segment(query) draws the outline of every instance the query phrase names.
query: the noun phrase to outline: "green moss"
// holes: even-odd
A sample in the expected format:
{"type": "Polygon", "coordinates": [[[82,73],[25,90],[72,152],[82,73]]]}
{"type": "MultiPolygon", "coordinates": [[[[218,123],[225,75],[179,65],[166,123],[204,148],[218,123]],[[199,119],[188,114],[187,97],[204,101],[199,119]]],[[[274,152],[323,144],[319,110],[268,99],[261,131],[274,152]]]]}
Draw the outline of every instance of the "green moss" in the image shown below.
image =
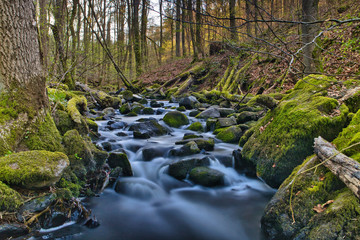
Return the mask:
{"type": "Polygon", "coordinates": [[[138,114],[132,111],[127,114],[125,115],[129,117],[138,116],[138,114]]]}
{"type": "Polygon", "coordinates": [[[155,110],[149,107],[147,107],[143,109],[142,112],[143,114],[150,115],[154,114],[155,111],[153,111],[155,110]]]}
{"type": "Polygon", "coordinates": [[[12,189],[4,183],[0,182],[0,211],[4,211],[11,212],[15,211],[22,205],[23,201],[23,200],[20,194],[16,191],[12,189]]]}
{"type": "Polygon", "coordinates": [[[96,124],[97,123],[87,118],[86,121],[89,128],[92,132],[97,133],[98,131],[98,125],[96,124]]]}
{"type": "MultiPolygon", "coordinates": [[[[68,189],[71,193],[70,198],[73,197],[78,197],[80,194],[80,190],[82,189],[81,185],[75,182],[76,183],[67,180],[63,178],[58,182],[57,186],[61,188],[68,189]]],[[[66,196],[61,196],[61,198],[69,199],[68,192],[67,194],[63,194],[66,196]]]]}
{"type": "Polygon", "coordinates": [[[55,124],[53,119],[49,113],[45,117],[45,119],[39,119],[37,123],[35,124],[33,129],[27,132],[24,137],[23,142],[27,147],[28,149],[33,150],[42,150],[53,151],[53,152],[57,151],[64,152],[64,148],[61,144],[62,139],[60,134],[55,124]]]}
{"type": "Polygon", "coordinates": [[[124,99],[127,100],[131,100],[133,98],[133,94],[130,90],[126,90],[121,93],[124,99]]]}
{"type": "Polygon", "coordinates": [[[213,133],[216,134],[216,137],[224,142],[231,143],[237,143],[242,135],[242,131],[240,127],[235,126],[231,126],[229,127],[215,130],[217,131],[213,133]]]}
{"type": "MultiPolygon", "coordinates": [[[[347,123],[348,108],[343,105],[339,107],[336,100],[322,96],[324,90],[332,84],[335,80],[322,76],[314,76],[312,75],[301,80],[297,83],[293,91],[287,96],[283,100],[276,108],[266,114],[266,116],[255,125],[249,134],[247,142],[243,146],[242,154],[246,160],[254,163],[257,167],[258,174],[269,184],[274,187],[279,186],[284,179],[291,173],[294,167],[301,163],[303,159],[312,154],[313,150],[313,138],[321,136],[330,141],[333,140],[347,123]],[[335,110],[340,110],[340,114],[333,116],[331,113],[335,110]]],[[[243,143],[245,139],[240,142],[243,143]]]]}
{"type": "Polygon", "coordinates": [[[0,158],[0,181],[13,185],[18,185],[25,186],[30,185],[37,182],[46,181],[50,180],[53,176],[56,171],[58,171],[57,167],[60,162],[68,162],[67,156],[63,153],[59,152],[37,151],[28,151],[16,153],[6,156],[0,158]]]}
{"type": "Polygon", "coordinates": [[[186,125],[190,122],[189,121],[185,114],[182,113],[177,111],[171,111],[173,112],[169,112],[164,116],[163,121],[168,125],[172,127],[176,127],[177,128],[181,126],[186,125]]]}
{"type": "Polygon", "coordinates": [[[87,101],[85,97],[74,97],[68,101],[67,110],[70,116],[74,122],[79,124],[83,123],[81,121],[82,116],[81,113],[85,112],[87,108],[87,101]]]}
{"type": "Polygon", "coordinates": [[[183,106],[179,106],[181,107],[179,107],[175,109],[182,112],[186,111],[186,108],[183,106]]]}
{"type": "MultiPolygon", "coordinates": [[[[334,141],[334,143],[337,147],[340,151],[341,150],[353,144],[360,142],[360,111],[358,111],[353,117],[350,123],[339,135],[334,141]]],[[[358,145],[344,151],[344,155],[345,154],[360,162],[360,155],[358,154],[360,151],[360,146],[358,145]]]]}
{"type": "Polygon", "coordinates": [[[91,143],[89,139],[85,141],[80,135],[77,130],[69,130],[64,136],[64,144],[66,153],[69,158],[71,167],[79,178],[84,178],[87,171],[94,170],[95,164],[93,155],[91,149],[91,143]]]}
{"type": "Polygon", "coordinates": [[[195,122],[193,123],[186,129],[199,132],[203,132],[204,130],[204,129],[201,123],[199,122],[195,122]]]}

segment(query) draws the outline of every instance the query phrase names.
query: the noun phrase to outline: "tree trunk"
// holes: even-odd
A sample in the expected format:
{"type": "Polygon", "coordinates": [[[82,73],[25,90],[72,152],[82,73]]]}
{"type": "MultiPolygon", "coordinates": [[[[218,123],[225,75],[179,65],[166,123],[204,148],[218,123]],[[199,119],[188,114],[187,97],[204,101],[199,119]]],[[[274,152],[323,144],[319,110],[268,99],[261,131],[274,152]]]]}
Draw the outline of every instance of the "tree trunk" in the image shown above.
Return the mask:
{"type": "Polygon", "coordinates": [[[160,22],[160,47],[159,54],[160,64],[162,60],[163,46],[163,22],[162,9],[163,1],[161,0],[159,0],[159,6],[160,22]]]}
{"type": "Polygon", "coordinates": [[[146,35],[147,33],[147,21],[148,23],[147,16],[147,0],[142,0],[142,7],[141,26],[141,48],[142,58],[144,62],[145,70],[148,66],[148,62],[147,41],[146,35]]]}
{"type": "Polygon", "coordinates": [[[38,119],[44,116],[44,110],[48,104],[48,100],[46,95],[45,80],[42,70],[39,47],[38,34],[35,23],[35,7],[33,1],[29,0],[2,0],[0,3],[0,66],[0,110],[1,114],[0,125],[0,156],[9,151],[14,151],[26,132],[26,127],[34,123],[38,119]]]}
{"type": "Polygon", "coordinates": [[[176,27],[175,31],[176,37],[176,57],[180,57],[181,55],[180,44],[181,38],[180,33],[181,35],[180,24],[180,14],[181,0],[176,0],[176,27]]]}
{"type": "Polygon", "coordinates": [[[184,58],[186,55],[186,38],[185,34],[186,30],[186,23],[185,25],[186,17],[185,11],[186,5],[186,0],[182,0],[182,50],[184,58]]]}
{"type": "Polygon", "coordinates": [[[192,0],[188,0],[188,8],[189,14],[188,12],[188,17],[190,24],[190,32],[191,38],[193,49],[193,59],[196,61],[198,58],[198,53],[196,45],[195,36],[195,34],[193,26],[193,17],[192,4],[192,0]]]}
{"type": "Polygon", "coordinates": [[[238,39],[237,38],[236,26],[235,11],[235,0],[230,0],[229,4],[230,20],[230,24],[231,40],[235,41],[235,43],[238,39]]]}
{"type": "Polygon", "coordinates": [[[321,162],[334,174],[339,177],[340,180],[345,183],[348,188],[360,199],[360,164],[356,161],[337,151],[335,147],[330,143],[324,140],[324,139],[320,137],[315,139],[314,150],[321,162]]]}
{"type": "Polygon", "coordinates": [[[201,29],[201,20],[202,22],[201,11],[202,1],[200,0],[196,0],[196,24],[197,22],[196,29],[196,46],[198,50],[199,54],[200,52],[203,58],[204,57],[203,46],[202,48],[201,29]]]}
{"type": "Polygon", "coordinates": [[[40,42],[41,54],[42,66],[43,64],[45,70],[47,69],[48,63],[48,46],[49,40],[48,31],[47,18],[48,4],[49,4],[48,0],[41,0],[39,1],[40,11],[39,22],[40,38],[40,42]]]}
{"type": "Polygon", "coordinates": [[[132,8],[133,6],[132,17],[132,24],[133,30],[132,32],[134,37],[133,42],[134,40],[134,49],[136,65],[136,75],[138,76],[142,73],[141,52],[140,45],[139,26],[139,10],[140,0],[131,0],[133,1],[132,8]]]}
{"type": "Polygon", "coordinates": [[[303,21],[305,24],[302,24],[302,43],[304,47],[303,52],[303,63],[305,68],[304,72],[309,74],[315,71],[315,61],[313,55],[314,47],[315,49],[314,38],[318,31],[318,26],[314,24],[307,24],[305,23],[314,21],[318,19],[318,6],[319,0],[302,0],[303,21]]]}

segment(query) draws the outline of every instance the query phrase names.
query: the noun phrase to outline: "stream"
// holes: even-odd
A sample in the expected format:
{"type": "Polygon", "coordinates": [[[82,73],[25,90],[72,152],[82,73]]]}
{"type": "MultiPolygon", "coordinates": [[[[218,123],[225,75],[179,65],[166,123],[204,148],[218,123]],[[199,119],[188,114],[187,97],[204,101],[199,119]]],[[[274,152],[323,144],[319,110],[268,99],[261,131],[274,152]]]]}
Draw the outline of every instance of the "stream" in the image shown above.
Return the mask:
{"type": "MultiPolygon", "coordinates": [[[[260,219],[266,205],[276,191],[257,179],[249,178],[237,172],[233,167],[232,151],[239,149],[239,145],[223,143],[216,140],[214,151],[202,152],[198,154],[184,157],[169,156],[169,151],[164,151],[163,156],[157,157],[148,162],[143,160],[143,149],[151,147],[159,147],[166,149],[180,147],[174,143],[181,140],[185,133],[192,133],[199,134],[186,129],[187,125],[181,128],[172,128],[172,132],[168,135],[153,137],[149,139],[134,139],[131,131],[126,128],[114,130],[110,130],[106,128],[108,121],[98,121],[100,138],[96,144],[100,145],[105,142],[120,146],[126,153],[131,164],[134,175],[133,177],[120,177],[121,193],[117,193],[110,185],[100,196],[83,200],[85,205],[92,210],[92,213],[100,223],[99,227],[91,229],[76,224],[72,224],[44,232],[41,239],[64,239],[89,240],[94,239],[153,240],[175,240],[179,239],[206,240],[247,240],[262,239],[260,224],[260,219]],[[210,188],[192,184],[190,180],[180,181],[167,174],[168,165],[181,159],[202,158],[206,156],[210,158],[210,167],[225,174],[225,186],[210,188]]],[[[141,115],[134,117],[127,117],[117,113],[114,120],[124,122],[129,125],[141,118],[156,118],[160,124],[166,125],[161,119],[167,111],[171,111],[170,107],[179,105],[163,101],[167,109],[161,108],[161,115],[141,115]]],[[[189,117],[190,122],[201,121],[204,126],[206,121],[189,117]]],[[[205,137],[215,137],[211,132],[200,134],[205,137]]],[[[183,112],[188,116],[190,111],[183,112]]]]}

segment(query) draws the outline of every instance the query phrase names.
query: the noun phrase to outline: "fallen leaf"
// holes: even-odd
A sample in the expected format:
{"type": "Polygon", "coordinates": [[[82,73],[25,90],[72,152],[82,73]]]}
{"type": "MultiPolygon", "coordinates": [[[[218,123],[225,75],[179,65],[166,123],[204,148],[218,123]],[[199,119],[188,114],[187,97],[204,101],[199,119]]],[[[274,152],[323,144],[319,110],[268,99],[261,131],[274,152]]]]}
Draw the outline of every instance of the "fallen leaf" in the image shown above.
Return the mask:
{"type": "Polygon", "coordinates": [[[318,204],[311,209],[315,211],[318,213],[319,213],[323,212],[326,208],[326,206],[334,202],[334,200],[328,200],[326,203],[322,204],[318,204]]]}
{"type": "Polygon", "coordinates": [[[276,166],[275,162],[272,166],[274,169],[276,166]]]}

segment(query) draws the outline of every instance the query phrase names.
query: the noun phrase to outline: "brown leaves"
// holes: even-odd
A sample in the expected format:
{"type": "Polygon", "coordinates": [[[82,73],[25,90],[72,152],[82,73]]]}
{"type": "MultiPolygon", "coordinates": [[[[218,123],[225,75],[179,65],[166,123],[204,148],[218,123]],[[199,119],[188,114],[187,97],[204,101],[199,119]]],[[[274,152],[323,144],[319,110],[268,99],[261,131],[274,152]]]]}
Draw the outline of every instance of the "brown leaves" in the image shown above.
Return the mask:
{"type": "Polygon", "coordinates": [[[326,208],[326,206],[334,202],[334,200],[330,200],[325,203],[323,204],[317,204],[317,205],[313,207],[313,209],[315,212],[319,213],[323,212],[326,208]]]}

